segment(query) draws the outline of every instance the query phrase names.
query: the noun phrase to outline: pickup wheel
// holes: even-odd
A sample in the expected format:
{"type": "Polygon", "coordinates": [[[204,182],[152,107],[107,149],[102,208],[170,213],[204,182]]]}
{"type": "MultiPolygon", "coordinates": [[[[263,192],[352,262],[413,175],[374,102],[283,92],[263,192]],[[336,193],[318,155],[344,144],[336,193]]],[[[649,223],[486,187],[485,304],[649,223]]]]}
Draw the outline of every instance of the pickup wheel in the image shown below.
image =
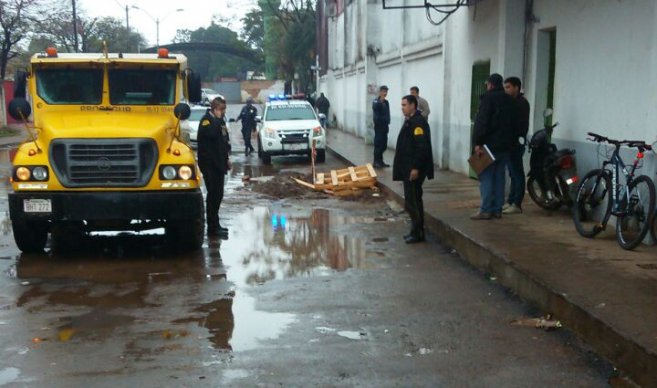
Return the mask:
{"type": "Polygon", "coordinates": [[[167,241],[170,246],[179,251],[194,251],[200,249],[202,245],[204,236],[205,218],[200,216],[198,219],[168,221],[165,230],[167,241]]]}
{"type": "Polygon", "coordinates": [[[258,157],[261,158],[262,158],[263,153],[262,148],[262,143],[260,138],[259,136],[257,137],[258,143],[258,157]]]}
{"type": "Polygon", "coordinates": [[[316,157],[315,161],[318,163],[323,163],[325,162],[326,154],[325,149],[317,149],[316,152],[316,157]]]}
{"type": "Polygon", "coordinates": [[[264,151],[263,151],[261,156],[262,162],[265,165],[270,165],[271,163],[271,155],[264,151]]]}
{"type": "Polygon", "coordinates": [[[25,253],[42,253],[47,241],[48,233],[48,224],[45,222],[32,222],[16,220],[12,220],[13,235],[18,248],[25,253]]]}

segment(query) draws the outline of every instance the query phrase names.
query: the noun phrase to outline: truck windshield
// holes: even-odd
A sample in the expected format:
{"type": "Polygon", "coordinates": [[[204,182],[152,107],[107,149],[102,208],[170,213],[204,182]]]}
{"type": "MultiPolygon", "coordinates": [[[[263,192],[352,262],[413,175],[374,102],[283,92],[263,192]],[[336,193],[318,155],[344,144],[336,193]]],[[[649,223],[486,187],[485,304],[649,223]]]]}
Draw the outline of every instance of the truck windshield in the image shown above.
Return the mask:
{"type": "Polygon", "coordinates": [[[175,98],[176,70],[146,69],[114,69],[109,71],[110,104],[115,105],[173,105],[175,98]]]}
{"type": "Polygon", "coordinates": [[[316,119],[313,109],[308,105],[272,105],[267,108],[265,120],[268,121],[293,120],[312,120],[316,119]]]}
{"type": "Polygon", "coordinates": [[[35,72],[36,77],[37,93],[47,104],[83,104],[87,105],[100,104],[102,99],[103,79],[103,74],[102,69],[40,69],[35,72]]]}

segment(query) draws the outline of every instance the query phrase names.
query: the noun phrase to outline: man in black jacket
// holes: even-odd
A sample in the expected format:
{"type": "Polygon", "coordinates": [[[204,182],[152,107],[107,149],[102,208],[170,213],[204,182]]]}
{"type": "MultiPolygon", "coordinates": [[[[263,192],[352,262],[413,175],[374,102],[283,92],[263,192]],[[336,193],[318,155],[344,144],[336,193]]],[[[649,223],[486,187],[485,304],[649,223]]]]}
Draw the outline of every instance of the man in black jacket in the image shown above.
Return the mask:
{"type": "Polygon", "coordinates": [[[516,115],[514,143],[514,147],[511,152],[508,164],[508,169],[511,182],[510,187],[507,204],[504,205],[502,214],[513,214],[522,213],[522,203],[526,189],[523,159],[527,142],[527,135],[529,126],[530,106],[528,102],[521,91],[521,80],[517,77],[509,77],[504,82],[504,86],[505,92],[513,98],[516,106],[516,115]]]}
{"type": "Polygon", "coordinates": [[[417,109],[418,102],[414,96],[408,95],[402,98],[402,112],[406,118],[398,136],[393,165],[393,181],[403,181],[404,190],[405,206],[410,215],[412,223],[411,231],[408,235],[404,236],[406,243],[415,243],[424,241],[424,213],[422,197],[422,185],[425,179],[433,179],[434,175],[433,160],[431,144],[430,128],[426,120],[417,109]]]}
{"type": "Polygon", "coordinates": [[[386,99],[388,92],[388,87],[384,85],[379,88],[379,96],[374,100],[372,105],[374,126],[374,149],[373,166],[377,168],[389,167],[390,166],[383,161],[383,154],[387,147],[388,136],[390,120],[390,112],[389,103],[386,99]]]}
{"type": "Polygon", "coordinates": [[[480,154],[486,152],[484,146],[490,150],[496,160],[479,175],[480,182],[481,206],[479,212],[469,217],[474,220],[488,220],[492,218],[501,218],[502,207],[504,202],[505,178],[505,168],[510,153],[514,147],[515,127],[516,120],[515,105],[514,99],[503,91],[503,77],[498,74],[491,74],[486,82],[487,92],[483,94],[475,120],[473,137],[475,146],[474,152],[480,154]]]}
{"type": "Polygon", "coordinates": [[[214,236],[226,234],[228,230],[220,225],[218,213],[223,197],[225,176],[232,166],[229,159],[230,149],[230,143],[228,131],[225,121],[226,101],[219,97],[211,101],[211,106],[200,121],[198,131],[198,163],[201,170],[207,191],[206,202],[206,212],[207,232],[208,236],[214,236]]]}

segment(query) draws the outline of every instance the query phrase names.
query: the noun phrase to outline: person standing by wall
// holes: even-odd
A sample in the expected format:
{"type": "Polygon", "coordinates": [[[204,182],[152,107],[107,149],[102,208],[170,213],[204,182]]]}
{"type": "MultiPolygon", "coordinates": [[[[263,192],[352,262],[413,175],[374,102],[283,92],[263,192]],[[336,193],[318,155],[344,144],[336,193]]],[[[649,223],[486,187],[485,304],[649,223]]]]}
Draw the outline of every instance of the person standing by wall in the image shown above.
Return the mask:
{"type": "Polygon", "coordinates": [[[249,156],[248,155],[254,151],[251,141],[252,133],[256,131],[256,117],[258,113],[257,108],[253,104],[253,97],[248,97],[245,105],[242,109],[239,115],[236,119],[236,121],[242,120],[242,127],[241,132],[243,136],[245,147],[245,155],[249,156]]]}
{"type": "Polygon", "coordinates": [[[322,119],[322,126],[325,127],[327,126],[327,122],[329,115],[330,101],[325,97],[324,93],[321,93],[319,98],[316,100],[316,104],[315,105],[319,113],[324,115],[326,118],[322,119]]]}
{"type": "Polygon", "coordinates": [[[486,83],[487,92],[482,95],[480,105],[475,120],[473,136],[475,145],[474,152],[481,155],[485,152],[484,145],[491,151],[495,161],[479,174],[480,183],[481,205],[479,211],[469,218],[476,220],[489,220],[493,218],[501,218],[502,207],[504,202],[505,178],[505,170],[509,155],[514,147],[515,115],[515,103],[512,97],[506,94],[503,89],[503,79],[501,75],[495,73],[490,75],[486,83]]]}
{"type": "Polygon", "coordinates": [[[430,112],[430,108],[428,103],[427,100],[419,96],[419,88],[416,86],[414,86],[410,88],[410,94],[417,98],[418,104],[418,109],[421,113],[421,114],[425,119],[428,123],[428,119],[430,112]]]}
{"type": "Polygon", "coordinates": [[[386,98],[388,93],[388,86],[382,85],[379,89],[379,96],[374,100],[372,105],[374,126],[374,145],[373,166],[376,168],[390,167],[390,165],[385,163],[383,159],[383,153],[387,147],[390,118],[390,112],[389,103],[386,98]]]}
{"type": "Polygon", "coordinates": [[[412,225],[410,233],[403,237],[406,243],[417,243],[425,240],[424,223],[424,212],[422,196],[423,194],[422,185],[425,179],[434,179],[434,170],[431,143],[430,128],[426,120],[417,109],[417,99],[411,95],[407,95],[402,100],[401,107],[405,120],[398,136],[393,165],[393,180],[403,182],[404,190],[405,208],[410,214],[412,225]]]}
{"type": "Polygon", "coordinates": [[[226,101],[217,96],[211,103],[210,107],[200,121],[198,131],[198,163],[207,189],[206,202],[206,211],[207,233],[209,237],[228,234],[228,229],[221,226],[219,222],[219,209],[223,198],[224,190],[225,176],[232,166],[229,159],[230,152],[228,132],[224,118],[226,107],[226,101]]]}
{"type": "Polygon", "coordinates": [[[509,77],[504,82],[504,86],[505,92],[513,98],[516,106],[515,138],[514,147],[511,151],[508,166],[508,170],[511,181],[507,204],[503,208],[502,214],[515,214],[522,213],[522,202],[524,198],[525,190],[525,176],[523,160],[527,142],[527,135],[529,126],[530,106],[528,102],[521,91],[521,80],[517,77],[509,77]]]}

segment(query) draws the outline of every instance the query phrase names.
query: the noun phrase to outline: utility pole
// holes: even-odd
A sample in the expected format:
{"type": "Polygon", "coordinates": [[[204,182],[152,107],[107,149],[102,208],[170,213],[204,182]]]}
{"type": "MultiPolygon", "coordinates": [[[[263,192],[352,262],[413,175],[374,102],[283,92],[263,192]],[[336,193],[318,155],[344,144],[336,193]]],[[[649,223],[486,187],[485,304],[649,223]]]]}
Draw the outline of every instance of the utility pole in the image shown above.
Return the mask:
{"type": "Polygon", "coordinates": [[[130,32],[129,23],[129,9],[128,5],[125,6],[126,20],[126,29],[128,33],[130,32]]]}
{"type": "Polygon", "coordinates": [[[74,42],[74,50],[77,54],[78,50],[78,41],[77,26],[76,5],[76,0],[72,0],[72,4],[73,22],[74,42]]]}

